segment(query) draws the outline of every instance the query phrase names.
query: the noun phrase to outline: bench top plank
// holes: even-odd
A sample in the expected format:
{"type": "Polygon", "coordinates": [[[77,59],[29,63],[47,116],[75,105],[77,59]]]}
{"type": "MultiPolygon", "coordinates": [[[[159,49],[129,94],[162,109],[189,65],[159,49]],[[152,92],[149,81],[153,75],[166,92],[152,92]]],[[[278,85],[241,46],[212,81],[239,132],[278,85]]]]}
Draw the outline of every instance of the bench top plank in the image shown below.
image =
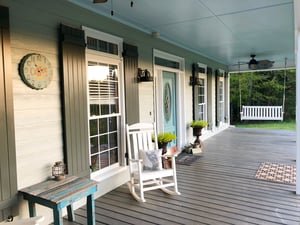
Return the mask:
{"type": "Polygon", "coordinates": [[[24,194],[24,198],[28,199],[29,198],[39,198],[45,201],[48,201],[55,204],[58,204],[66,200],[70,200],[71,199],[75,200],[81,197],[89,195],[94,193],[97,189],[97,182],[84,178],[74,176],[70,176],[60,181],[49,180],[30,186],[20,190],[24,194]]]}

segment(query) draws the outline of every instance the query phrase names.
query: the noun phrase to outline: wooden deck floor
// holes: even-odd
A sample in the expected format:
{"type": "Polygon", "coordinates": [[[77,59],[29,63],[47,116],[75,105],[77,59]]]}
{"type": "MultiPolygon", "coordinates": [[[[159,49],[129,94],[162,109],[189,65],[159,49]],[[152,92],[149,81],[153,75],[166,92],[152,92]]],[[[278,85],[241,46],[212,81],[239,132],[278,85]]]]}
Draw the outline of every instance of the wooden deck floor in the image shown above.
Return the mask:
{"type": "MultiPolygon", "coordinates": [[[[140,225],[157,224],[236,224],[300,224],[300,196],[295,196],[295,186],[256,180],[254,177],[260,162],[278,162],[295,165],[296,153],[296,133],[287,131],[275,131],[255,129],[246,129],[231,128],[205,141],[206,150],[202,158],[191,166],[177,165],[180,196],[169,196],[158,190],[147,192],[145,196],[147,203],[138,203],[131,197],[126,185],[122,186],[96,200],[96,224],[136,224],[140,225]]],[[[72,224],[85,224],[85,207],[75,211],[77,223],[72,224]]]]}

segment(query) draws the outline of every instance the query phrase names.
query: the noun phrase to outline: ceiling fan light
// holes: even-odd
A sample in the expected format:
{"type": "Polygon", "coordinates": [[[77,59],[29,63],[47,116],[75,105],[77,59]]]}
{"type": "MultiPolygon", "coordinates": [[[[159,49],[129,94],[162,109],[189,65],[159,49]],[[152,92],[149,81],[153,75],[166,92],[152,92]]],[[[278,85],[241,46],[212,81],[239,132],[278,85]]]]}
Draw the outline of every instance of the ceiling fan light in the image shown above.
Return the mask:
{"type": "Polygon", "coordinates": [[[253,64],[249,63],[249,69],[253,69],[251,70],[257,69],[257,62],[255,63],[251,63],[253,64]]]}
{"type": "Polygon", "coordinates": [[[107,2],[107,0],[93,0],[93,3],[103,3],[107,2]]]}

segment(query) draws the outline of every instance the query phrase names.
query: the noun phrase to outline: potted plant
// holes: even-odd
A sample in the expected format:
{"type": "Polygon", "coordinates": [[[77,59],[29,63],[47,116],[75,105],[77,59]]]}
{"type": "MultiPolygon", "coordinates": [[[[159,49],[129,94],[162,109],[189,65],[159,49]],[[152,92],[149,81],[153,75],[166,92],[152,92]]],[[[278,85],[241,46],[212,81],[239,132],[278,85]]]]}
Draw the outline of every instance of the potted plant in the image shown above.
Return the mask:
{"type": "MultiPolygon", "coordinates": [[[[159,149],[162,149],[162,154],[165,154],[167,151],[167,144],[171,142],[177,138],[175,134],[171,132],[162,132],[164,133],[159,133],[157,136],[158,145],[159,149]]],[[[163,168],[172,168],[171,161],[170,162],[168,158],[163,158],[162,162],[163,166],[163,168]]]]}
{"type": "Polygon", "coordinates": [[[163,149],[163,152],[161,153],[165,154],[166,152],[166,148],[169,142],[171,142],[177,138],[175,134],[171,132],[162,132],[164,133],[160,133],[157,135],[158,147],[163,149]]]}
{"type": "Polygon", "coordinates": [[[207,126],[208,124],[206,121],[202,120],[195,120],[191,122],[190,125],[190,126],[194,128],[195,127],[202,127],[202,128],[207,126]]]}
{"type": "Polygon", "coordinates": [[[202,120],[195,120],[191,122],[190,125],[193,129],[193,136],[196,136],[196,141],[195,139],[194,145],[199,146],[201,145],[201,140],[200,142],[199,136],[203,135],[202,134],[202,128],[206,127],[209,124],[206,121],[202,120]]]}

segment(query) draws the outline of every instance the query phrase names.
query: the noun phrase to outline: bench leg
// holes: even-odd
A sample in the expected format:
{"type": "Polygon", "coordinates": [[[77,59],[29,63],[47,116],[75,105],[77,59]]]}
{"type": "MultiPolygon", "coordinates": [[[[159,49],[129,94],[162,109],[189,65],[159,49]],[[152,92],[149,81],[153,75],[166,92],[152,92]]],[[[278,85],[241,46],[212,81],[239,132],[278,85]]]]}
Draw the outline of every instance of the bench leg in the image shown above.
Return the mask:
{"type": "Polygon", "coordinates": [[[54,225],[63,225],[62,213],[60,209],[55,209],[54,207],[53,212],[54,225]]]}
{"type": "Polygon", "coordinates": [[[29,212],[29,216],[31,217],[35,217],[36,215],[36,210],[35,203],[32,201],[28,200],[29,212]]]}
{"type": "Polygon", "coordinates": [[[94,197],[92,193],[91,195],[87,196],[87,224],[90,225],[95,225],[95,210],[94,197]]]}
{"type": "Polygon", "coordinates": [[[73,209],[72,204],[70,205],[68,205],[67,208],[68,221],[75,221],[75,218],[73,209]]]}

